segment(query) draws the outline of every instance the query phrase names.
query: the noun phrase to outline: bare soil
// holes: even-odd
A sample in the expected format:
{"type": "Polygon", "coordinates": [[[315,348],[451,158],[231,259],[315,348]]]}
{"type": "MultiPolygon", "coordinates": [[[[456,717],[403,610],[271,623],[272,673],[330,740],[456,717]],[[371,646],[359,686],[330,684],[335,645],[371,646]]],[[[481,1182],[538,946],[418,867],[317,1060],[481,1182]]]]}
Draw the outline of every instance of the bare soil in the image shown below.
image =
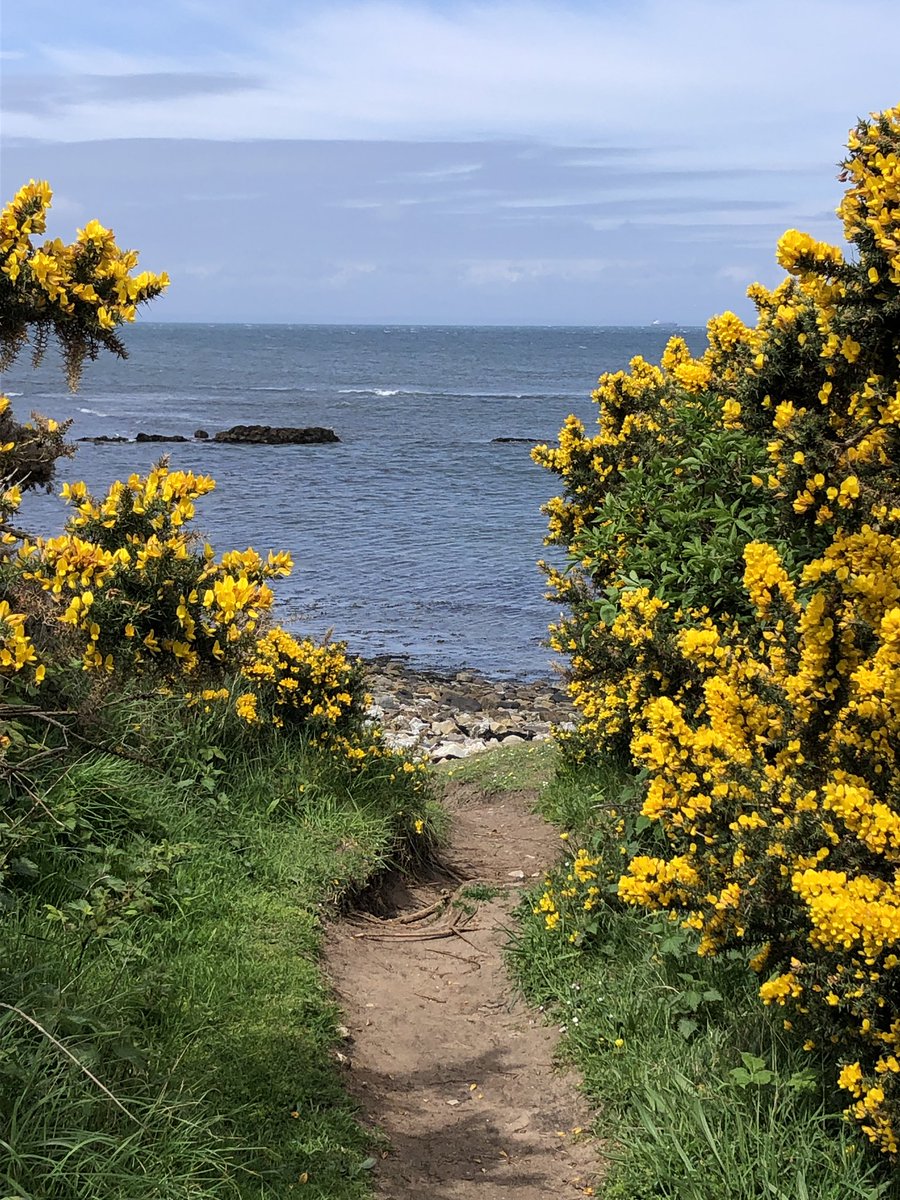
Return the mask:
{"type": "Polygon", "coordinates": [[[375,1167],[377,1194],[385,1200],[461,1200],[512,1197],[521,1200],[550,1200],[592,1193],[598,1167],[597,1148],[580,1130],[591,1122],[575,1078],[553,1067],[556,1032],[516,994],[505,969],[503,954],[512,927],[511,912],[523,887],[531,886],[557,854],[558,835],[532,812],[535,793],[520,791],[487,795],[472,783],[449,783],[445,801],[454,821],[445,870],[412,884],[395,879],[368,901],[367,908],[333,929],[327,953],[328,970],[344,1011],[349,1034],[346,1048],[348,1088],[359,1100],[367,1124],[384,1135],[389,1145],[375,1167]],[[502,897],[479,903],[458,895],[464,879],[501,888],[502,897]]]}

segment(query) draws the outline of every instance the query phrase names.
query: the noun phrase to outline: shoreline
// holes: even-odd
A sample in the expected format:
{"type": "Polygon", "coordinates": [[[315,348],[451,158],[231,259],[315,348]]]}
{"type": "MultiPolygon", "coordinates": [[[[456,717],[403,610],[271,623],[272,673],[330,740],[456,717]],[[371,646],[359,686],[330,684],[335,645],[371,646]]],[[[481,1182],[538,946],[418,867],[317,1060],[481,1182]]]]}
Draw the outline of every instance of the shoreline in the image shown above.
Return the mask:
{"type": "Polygon", "coordinates": [[[433,761],[465,757],[499,746],[541,741],[548,739],[554,726],[571,724],[574,712],[566,694],[564,680],[541,679],[529,681],[493,679],[472,668],[446,672],[413,666],[402,658],[381,655],[363,660],[367,691],[373,696],[368,715],[383,727],[389,746],[400,749],[420,749],[433,761]]]}

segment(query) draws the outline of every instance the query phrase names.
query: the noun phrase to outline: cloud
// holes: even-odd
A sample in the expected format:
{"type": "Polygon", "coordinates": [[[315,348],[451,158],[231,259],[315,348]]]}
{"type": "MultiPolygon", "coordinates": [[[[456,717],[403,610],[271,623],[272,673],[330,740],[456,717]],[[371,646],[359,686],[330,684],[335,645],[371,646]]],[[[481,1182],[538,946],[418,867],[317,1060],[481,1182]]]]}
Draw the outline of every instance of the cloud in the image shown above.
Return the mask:
{"type": "Polygon", "coordinates": [[[396,196],[377,199],[349,199],[336,202],[336,207],[352,210],[375,210],[408,208],[432,202],[433,198],[429,197],[410,197],[396,196]]]}
{"type": "Polygon", "coordinates": [[[484,163],[463,163],[410,172],[410,178],[428,181],[434,181],[457,180],[461,178],[470,176],[482,170],[484,163]]]}
{"type": "Polygon", "coordinates": [[[177,277],[204,280],[212,278],[222,273],[224,269],[224,263],[182,263],[177,271],[177,277]]]}
{"type": "Polygon", "coordinates": [[[322,277],[321,282],[325,287],[338,289],[359,281],[363,277],[374,274],[377,270],[377,264],[373,262],[363,261],[359,262],[347,262],[335,264],[335,269],[322,277]]]}
{"type": "MultiPolygon", "coordinates": [[[[454,0],[438,5],[418,0],[312,0],[302,5],[224,6],[161,3],[156,25],[171,21],[180,31],[164,48],[159,31],[148,53],[146,21],[118,29],[119,44],[112,44],[105,20],[84,21],[80,7],[45,28],[59,31],[33,49],[31,71],[90,80],[98,76],[173,76],[173,93],[160,95],[150,83],[120,94],[117,105],[87,85],[64,113],[32,110],[15,114],[8,134],[66,139],[183,134],[203,138],[295,137],[324,138],[497,138],[527,136],[580,141],[584,162],[652,145],[673,163],[739,165],[747,159],[783,166],[795,163],[799,147],[814,160],[831,155],[857,111],[896,103],[896,58],[890,37],[867,42],[865,75],[846,70],[848,9],[845,0],[680,0],[636,0],[630,5],[522,0],[454,0]],[[180,77],[215,80],[190,92],[191,105],[181,104],[180,77]],[[225,87],[225,80],[236,73],[254,80],[253,86],[225,87]]],[[[891,28],[895,17],[894,0],[858,0],[851,19],[861,28],[891,28]]]]}
{"type": "Polygon", "coordinates": [[[581,282],[597,280],[615,264],[603,259],[577,258],[573,259],[483,259],[467,264],[462,273],[462,282],[480,287],[500,285],[504,286],[550,279],[581,282]]]}
{"type": "Polygon", "coordinates": [[[731,264],[723,267],[718,270],[716,274],[717,278],[733,282],[739,285],[748,285],[754,277],[753,268],[745,264],[731,264]]]}
{"type": "Polygon", "coordinates": [[[74,109],[102,105],[130,105],[150,101],[171,102],[199,96],[221,96],[262,87],[258,79],[237,74],[219,73],[160,71],[128,74],[94,75],[19,75],[8,77],[4,82],[2,91],[3,107],[7,113],[56,118],[74,109]]]}
{"type": "MultiPolygon", "coordinates": [[[[679,197],[665,194],[654,197],[635,196],[625,199],[619,186],[619,195],[612,198],[607,194],[530,197],[519,197],[497,201],[497,208],[510,210],[583,209],[614,211],[619,218],[642,214],[654,215],[664,212],[668,214],[722,212],[744,212],[777,211],[786,208],[784,200],[740,198],[733,199],[704,196],[679,197]]],[[[649,186],[639,175],[636,180],[644,187],[649,186]]]]}

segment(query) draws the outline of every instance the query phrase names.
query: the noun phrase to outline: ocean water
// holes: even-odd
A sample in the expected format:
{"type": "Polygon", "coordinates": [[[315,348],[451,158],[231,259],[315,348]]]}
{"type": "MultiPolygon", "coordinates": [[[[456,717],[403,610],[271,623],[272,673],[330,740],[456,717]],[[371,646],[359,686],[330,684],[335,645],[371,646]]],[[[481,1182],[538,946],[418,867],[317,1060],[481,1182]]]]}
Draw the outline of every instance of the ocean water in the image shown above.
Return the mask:
{"type": "MultiPolygon", "coordinates": [[[[528,444],[493,442],[500,436],[552,441],[569,412],[596,421],[590,394],[601,372],[620,369],[637,353],[657,362],[672,328],[382,327],[141,324],[127,331],[128,361],[105,357],[86,366],[79,393],[68,394],[59,362],[52,354],[37,372],[24,358],[1,378],[20,416],[33,409],[57,418],[74,417],[72,436],[214,432],[239,423],[331,426],[342,440],[336,445],[242,447],[213,444],[81,444],[75,459],[60,463],[60,479],[84,479],[97,495],[116,477],[147,470],[164,451],[174,467],[209,473],[218,487],[199,507],[195,525],[220,551],[228,548],[287,549],[296,561],[292,577],[277,584],[278,619],[292,630],[347,640],[353,653],[405,655],[416,665],[444,669],[472,666],[492,676],[541,677],[552,671],[552,657],[542,642],[555,615],[535,561],[547,555],[541,506],[555,491],[555,477],[531,463],[528,444]]],[[[36,533],[59,532],[66,511],[56,496],[28,496],[21,523],[36,533]]],[[[681,330],[695,349],[702,347],[702,330],[681,330]]]]}

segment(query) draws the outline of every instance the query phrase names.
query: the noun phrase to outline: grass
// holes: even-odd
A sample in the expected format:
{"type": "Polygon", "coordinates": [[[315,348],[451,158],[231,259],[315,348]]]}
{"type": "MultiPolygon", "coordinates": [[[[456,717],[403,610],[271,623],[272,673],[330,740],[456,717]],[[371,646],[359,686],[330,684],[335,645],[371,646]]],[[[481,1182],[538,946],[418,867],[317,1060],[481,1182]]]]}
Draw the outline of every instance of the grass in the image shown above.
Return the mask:
{"type": "Polygon", "coordinates": [[[550,740],[526,744],[500,747],[483,752],[462,760],[445,760],[437,766],[438,774],[449,780],[477,785],[486,795],[496,795],[502,792],[544,788],[553,778],[557,760],[557,750],[550,740]]]}
{"type": "Polygon", "coordinates": [[[318,966],[323,922],[343,894],[361,887],[413,843],[408,795],[385,775],[359,782],[291,743],[227,750],[184,739],[152,703],[141,712],[143,733],[161,770],[106,754],[88,753],[42,779],[44,801],[55,825],[28,843],[18,887],[7,893],[0,942],[0,1045],[0,1195],[6,1200],[234,1200],[299,1195],[317,1200],[358,1200],[369,1195],[370,1139],[358,1125],[334,1060],[339,1016],[318,966]]]}
{"type": "MultiPolygon", "coordinates": [[[[546,928],[544,914],[532,912],[537,894],[523,903],[510,956],[515,975],[531,1003],[542,1005],[562,1029],[561,1055],[581,1070],[585,1090],[597,1111],[595,1131],[604,1146],[609,1170],[598,1194],[609,1200],[867,1200],[900,1196],[900,1186],[885,1163],[869,1152],[865,1139],[840,1118],[840,1100],[828,1084],[835,1074],[821,1051],[805,1052],[782,1027],[780,1019],[759,1003],[754,978],[736,956],[700,960],[690,937],[661,917],[623,908],[609,888],[581,944],[546,928]]],[[[600,858],[609,878],[615,878],[622,853],[602,815],[613,805],[621,812],[635,806],[635,782],[612,764],[601,770],[563,771],[541,792],[542,811],[569,832],[568,847],[584,846],[600,858]]]]}

